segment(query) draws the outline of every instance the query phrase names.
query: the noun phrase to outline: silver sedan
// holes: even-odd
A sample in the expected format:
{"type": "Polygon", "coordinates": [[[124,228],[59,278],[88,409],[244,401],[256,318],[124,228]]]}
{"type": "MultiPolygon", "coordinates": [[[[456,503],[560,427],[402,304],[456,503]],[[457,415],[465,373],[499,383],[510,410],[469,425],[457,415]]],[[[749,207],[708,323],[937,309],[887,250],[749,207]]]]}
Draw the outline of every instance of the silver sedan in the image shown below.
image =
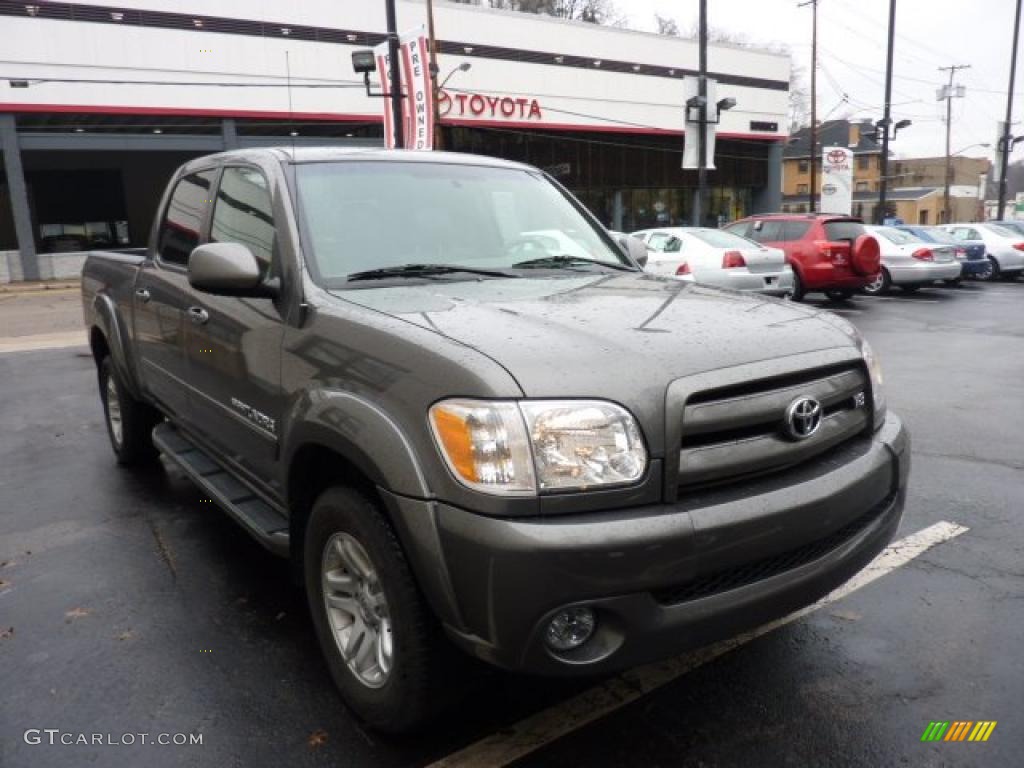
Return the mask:
{"type": "Polygon", "coordinates": [[[645,269],[649,272],[714,287],[780,296],[792,295],[794,286],[793,273],[782,250],[764,246],[758,243],[722,230],[694,227],[677,227],[646,230],[632,233],[647,244],[650,250],[645,269]]]}
{"type": "Polygon", "coordinates": [[[894,284],[908,293],[940,280],[954,280],[960,277],[962,267],[955,254],[956,247],[945,243],[927,242],[908,232],[890,226],[866,226],[868,233],[874,236],[880,245],[882,269],[872,284],[864,286],[863,291],[871,296],[887,292],[894,284]]]}

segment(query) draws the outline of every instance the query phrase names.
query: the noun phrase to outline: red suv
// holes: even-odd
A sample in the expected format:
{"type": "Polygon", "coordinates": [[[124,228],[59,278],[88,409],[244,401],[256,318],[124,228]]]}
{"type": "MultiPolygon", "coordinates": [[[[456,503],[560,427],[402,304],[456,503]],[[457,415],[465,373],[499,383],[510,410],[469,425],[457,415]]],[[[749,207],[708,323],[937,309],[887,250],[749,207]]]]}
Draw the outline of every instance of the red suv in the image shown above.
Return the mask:
{"type": "Polygon", "coordinates": [[[787,260],[794,272],[794,288],[793,299],[800,300],[807,292],[823,292],[832,300],[848,299],[856,291],[874,280],[880,269],[880,251],[878,243],[865,229],[860,219],[828,214],[759,214],[738,221],[726,227],[727,231],[784,251],[787,260]]]}

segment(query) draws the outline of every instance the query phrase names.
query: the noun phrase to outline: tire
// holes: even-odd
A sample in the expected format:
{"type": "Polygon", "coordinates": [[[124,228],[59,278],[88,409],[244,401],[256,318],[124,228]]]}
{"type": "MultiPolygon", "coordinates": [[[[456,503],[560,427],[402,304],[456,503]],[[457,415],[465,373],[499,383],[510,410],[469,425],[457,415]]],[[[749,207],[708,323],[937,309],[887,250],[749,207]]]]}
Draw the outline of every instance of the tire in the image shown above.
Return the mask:
{"type": "Polygon", "coordinates": [[[943,284],[948,287],[955,288],[959,288],[962,283],[962,278],[955,278],[953,279],[949,279],[943,280],[943,284]]]}
{"type": "Polygon", "coordinates": [[[978,277],[983,280],[994,281],[1000,279],[1001,275],[1001,268],[997,260],[993,256],[988,256],[988,259],[992,267],[992,271],[987,277],[983,276],[978,277]]]}
{"type": "Polygon", "coordinates": [[[992,280],[996,268],[994,260],[990,257],[986,259],[984,269],[975,276],[977,280],[985,282],[992,280]]]}
{"type": "Polygon", "coordinates": [[[790,298],[793,301],[799,302],[803,300],[806,294],[803,282],[799,273],[794,268],[793,273],[793,289],[790,298]]]}
{"type": "Polygon", "coordinates": [[[133,466],[154,462],[158,456],[158,452],[152,441],[152,430],[162,419],[161,414],[150,406],[135,399],[121,382],[109,355],[101,360],[98,369],[99,390],[109,439],[118,463],[123,466],[133,466]]]}
{"type": "Polygon", "coordinates": [[[916,285],[903,285],[899,286],[902,292],[909,294],[917,292],[922,286],[914,284],[916,285]]]}
{"type": "Polygon", "coordinates": [[[849,289],[831,289],[825,291],[826,297],[833,301],[845,301],[850,299],[853,295],[853,290],[849,289]]]}
{"type": "Polygon", "coordinates": [[[875,296],[887,293],[890,289],[892,284],[890,275],[886,269],[882,268],[873,282],[862,287],[862,291],[867,295],[875,296]]]}
{"type": "Polygon", "coordinates": [[[459,680],[464,662],[446,638],[423,598],[397,538],[378,506],[363,494],[346,487],[330,487],[315,501],[305,533],[303,565],[307,595],[317,637],[331,674],[347,706],[373,729],[390,733],[408,733],[421,728],[442,711],[462,686],[459,680]],[[342,646],[353,641],[353,631],[358,633],[348,660],[342,646]],[[328,590],[328,573],[333,575],[336,587],[328,590]],[[329,612],[324,591],[334,598],[329,612]]]}

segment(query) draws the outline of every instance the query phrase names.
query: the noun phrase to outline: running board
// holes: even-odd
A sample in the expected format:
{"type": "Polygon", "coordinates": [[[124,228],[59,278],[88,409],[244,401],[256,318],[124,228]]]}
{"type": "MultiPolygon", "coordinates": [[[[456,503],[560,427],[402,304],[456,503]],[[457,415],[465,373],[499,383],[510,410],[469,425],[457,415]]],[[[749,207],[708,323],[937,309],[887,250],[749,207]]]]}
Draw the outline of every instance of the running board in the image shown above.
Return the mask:
{"type": "Polygon", "coordinates": [[[193,443],[170,423],[164,422],[153,429],[152,438],[155,445],[164,455],[174,463],[205,493],[238,522],[266,548],[277,555],[287,556],[289,552],[289,528],[287,518],[223,468],[207,454],[193,443]]]}

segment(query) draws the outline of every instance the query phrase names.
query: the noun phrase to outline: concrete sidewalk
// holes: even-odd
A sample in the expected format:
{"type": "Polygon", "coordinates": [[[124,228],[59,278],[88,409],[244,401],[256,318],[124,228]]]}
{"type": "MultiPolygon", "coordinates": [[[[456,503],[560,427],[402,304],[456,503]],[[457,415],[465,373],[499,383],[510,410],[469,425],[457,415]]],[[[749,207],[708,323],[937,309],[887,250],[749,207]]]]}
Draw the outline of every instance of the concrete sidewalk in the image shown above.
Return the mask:
{"type": "Polygon", "coordinates": [[[28,350],[57,348],[85,345],[87,340],[83,325],[80,289],[78,282],[60,281],[22,283],[0,286],[0,353],[28,350]]]}

